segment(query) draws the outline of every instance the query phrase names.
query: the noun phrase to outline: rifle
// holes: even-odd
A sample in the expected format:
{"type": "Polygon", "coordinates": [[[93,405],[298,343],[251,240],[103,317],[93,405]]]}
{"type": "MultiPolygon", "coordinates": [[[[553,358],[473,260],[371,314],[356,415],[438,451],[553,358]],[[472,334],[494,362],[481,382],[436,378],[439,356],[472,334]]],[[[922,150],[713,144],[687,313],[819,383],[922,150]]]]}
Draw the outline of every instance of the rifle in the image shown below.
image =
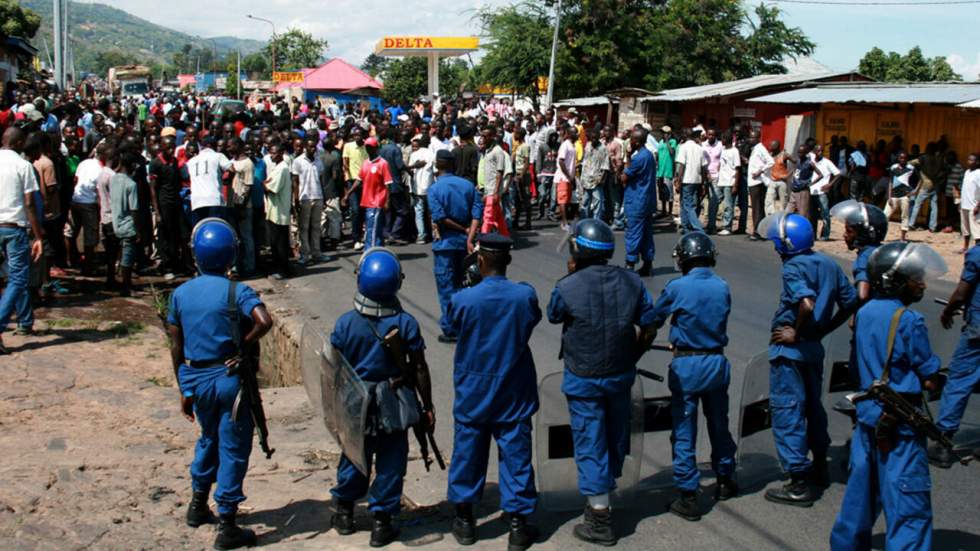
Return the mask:
{"type": "Polygon", "coordinates": [[[275,449],[271,448],[268,441],[269,431],[257,379],[259,349],[257,343],[249,347],[243,347],[242,338],[242,324],[247,324],[248,320],[241,320],[238,311],[235,290],[238,282],[231,281],[229,286],[228,305],[228,310],[232,320],[231,327],[232,336],[238,352],[238,356],[235,362],[228,366],[227,374],[231,376],[238,375],[240,379],[240,388],[232,408],[231,418],[233,422],[237,422],[240,406],[244,403],[248,409],[258,433],[259,444],[267,459],[271,459],[275,449]]]}
{"type": "MultiPolygon", "coordinates": [[[[382,345],[395,361],[401,372],[401,377],[393,382],[395,386],[406,386],[416,392],[420,398],[424,397],[423,391],[419,386],[415,362],[411,360],[406,350],[404,341],[398,328],[394,326],[382,339],[382,345]]],[[[446,465],[434,436],[434,427],[428,424],[420,400],[415,400],[419,410],[420,422],[413,426],[413,431],[420,447],[420,451],[427,473],[433,461],[429,456],[429,448],[431,447],[432,452],[441,470],[446,470],[446,465]]]]}
{"type": "Polygon", "coordinates": [[[936,442],[951,452],[964,466],[972,459],[968,457],[962,457],[955,451],[952,441],[927,417],[916,408],[904,397],[885,382],[879,380],[873,382],[867,391],[852,393],[845,396],[853,405],[869,399],[877,401],[885,413],[910,426],[916,433],[936,442]]]}

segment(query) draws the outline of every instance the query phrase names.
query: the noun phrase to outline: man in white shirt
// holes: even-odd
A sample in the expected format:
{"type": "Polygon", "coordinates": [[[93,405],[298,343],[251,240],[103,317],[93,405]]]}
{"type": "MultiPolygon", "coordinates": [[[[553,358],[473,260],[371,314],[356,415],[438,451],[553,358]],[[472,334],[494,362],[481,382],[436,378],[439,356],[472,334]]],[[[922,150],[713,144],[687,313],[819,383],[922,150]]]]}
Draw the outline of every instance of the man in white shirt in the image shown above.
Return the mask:
{"type": "Polygon", "coordinates": [[[214,151],[213,147],[215,143],[214,137],[210,135],[202,140],[202,147],[199,153],[187,162],[186,166],[190,177],[192,220],[193,227],[201,220],[210,217],[216,217],[229,221],[226,199],[222,195],[223,177],[224,172],[232,167],[232,162],[222,153],[214,151]]]}
{"type": "MultiPolygon", "coordinates": [[[[5,330],[14,311],[17,310],[19,322],[31,318],[30,302],[27,298],[31,262],[39,259],[42,253],[43,234],[40,221],[37,216],[33,196],[39,189],[33,166],[20,155],[26,140],[25,132],[15,127],[10,127],[3,134],[0,152],[0,248],[7,260],[7,283],[0,299],[0,334],[5,330]],[[33,242],[28,239],[28,227],[33,232],[33,242]]],[[[0,355],[10,354],[0,338],[0,355]]]]}
{"type": "Polygon", "coordinates": [[[747,237],[751,240],[756,241],[763,239],[758,233],[758,226],[763,217],[768,178],[767,174],[774,164],[774,160],[768,149],[761,144],[758,131],[752,130],[748,136],[753,147],[748,161],[747,182],[751,205],[753,224],[753,232],[747,237]]]}
{"type": "Polygon", "coordinates": [[[971,246],[971,238],[975,244],[980,244],[980,163],[976,154],[968,155],[961,191],[960,211],[961,217],[961,230],[964,240],[964,254],[971,246]]]}
{"type": "Polygon", "coordinates": [[[731,235],[732,225],[734,214],[734,205],[735,187],[738,179],[741,162],[741,157],[736,145],[736,138],[734,134],[722,140],[726,143],[719,161],[717,184],[723,199],[722,229],[718,234],[724,236],[731,235]]]}
{"type": "Polygon", "coordinates": [[[412,172],[412,190],[415,218],[418,236],[417,243],[421,244],[426,242],[426,237],[430,227],[427,197],[427,191],[434,179],[434,163],[436,151],[431,148],[429,142],[429,136],[416,136],[411,141],[412,152],[409,158],[408,167],[412,172]]]}
{"type": "MultiPolygon", "coordinates": [[[[840,178],[841,172],[837,165],[823,155],[823,145],[817,144],[813,148],[815,175],[819,174],[819,178],[810,187],[810,198],[815,201],[815,206],[824,224],[819,238],[822,241],[828,241],[830,237],[830,229],[831,223],[829,199],[827,195],[840,178]]],[[[815,231],[817,227],[816,218],[810,218],[815,231]]],[[[802,213],[805,217],[809,213],[802,213]]]]}
{"type": "Polygon", "coordinates": [[[320,223],[323,207],[323,196],[320,175],[322,171],[322,163],[317,157],[317,148],[318,142],[317,138],[309,137],[303,143],[304,149],[291,163],[291,172],[294,189],[298,190],[298,218],[297,223],[300,240],[300,264],[305,265],[327,260],[321,253],[320,242],[320,223]]]}
{"type": "Polygon", "coordinates": [[[76,183],[73,191],[71,209],[71,218],[64,230],[73,259],[78,257],[76,239],[81,232],[84,255],[81,265],[81,270],[84,275],[90,274],[94,266],[95,250],[99,242],[100,214],[98,191],[98,182],[110,153],[110,145],[104,141],[96,147],[97,158],[87,159],[81,162],[76,169],[75,176],[76,183]]]}
{"type": "Polygon", "coordinates": [[[721,141],[717,139],[716,131],[712,128],[707,130],[705,134],[705,140],[702,147],[707,165],[707,187],[709,203],[707,225],[706,231],[709,235],[715,233],[718,209],[723,193],[719,185],[719,173],[722,154],[724,150],[724,146],[721,141]]]}
{"type": "Polygon", "coordinates": [[[693,138],[691,129],[684,129],[682,133],[683,143],[679,146],[675,160],[675,190],[681,195],[681,209],[680,213],[682,234],[693,231],[703,231],[696,209],[699,193],[705,179],[705,170],[708,164],[707,159],[701,146],[693,138]]]}

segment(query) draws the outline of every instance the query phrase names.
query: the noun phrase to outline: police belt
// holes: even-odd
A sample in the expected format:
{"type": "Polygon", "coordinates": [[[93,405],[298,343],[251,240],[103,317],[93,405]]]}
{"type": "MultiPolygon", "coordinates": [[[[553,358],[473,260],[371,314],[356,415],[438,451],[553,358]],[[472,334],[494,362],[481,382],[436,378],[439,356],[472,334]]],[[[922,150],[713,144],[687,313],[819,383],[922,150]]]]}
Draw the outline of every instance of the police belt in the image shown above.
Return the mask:
{"type": "Polygon", "coordinates": [[[673,349],[673,355],[675,358],[693,356],[716,355],[724,355],[724,348],[704,349],[698,349],[678,347],[673,349]]]}
{"type": "Polygon", "coordinates": [[[206,368],[218,366],[224,366],[226,360],[231,358],[233,356],[229,356],[228,358],[223,359],[201,360],[188,360],[187,363],[191,368],[206,368]]]}

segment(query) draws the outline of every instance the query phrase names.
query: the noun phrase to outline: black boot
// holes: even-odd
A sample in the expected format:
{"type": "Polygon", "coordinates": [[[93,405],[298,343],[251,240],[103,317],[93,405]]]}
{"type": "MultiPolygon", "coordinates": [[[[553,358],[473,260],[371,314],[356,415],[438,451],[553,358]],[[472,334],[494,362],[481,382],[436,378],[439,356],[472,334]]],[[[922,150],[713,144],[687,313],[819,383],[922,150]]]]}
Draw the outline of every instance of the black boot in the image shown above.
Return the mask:
{"type": "Polygon", "coordinates": [[[806,480],[806,475],[793,475],[791,481],[782,487],[765,491],[765,497],[766,500],[776,503],[801,507],[812,507],[814,500],[806,480]]]}
{"type": "Polygon", "coordinates": [[[626,269],[630,271],[635,271],[635,262],[626,262],[625,266],[625,270],[626,269]]]}
{"type": "MultiPolygon", "coordinates": [[[[928,447],[928,459],[930,464],[945,469],[951,468],[955,461],[954,462],[953,454],[945,447],[937,443],[934,443],[928,447]]],[[[947,437],[952,438],[953,433],[946,433],[947,437]]]]}
{"type": "Polygon", "coordinates": [[[391,514],[379,511],[374,513],[374,521],[369,544],[373,548],[383,547],[394,541],[399,536],[399,529],[393,526],[391,520],[391,514]]]}
{"type": "Polygon", "coordinates": [[[194,491],[187,510],[186,521],[187,525],[191,527],[196,528],[204,524],[214,524],[217,520],[208,505],[209,491],[194,491]]]}
{"type": "Polygon", "coordinates": [[[255,534],[252,530],[239,527],[236,522],[236,512],[221,514],[219,517],[219,527],[217,536],[214,544],[214,548],[220,550],[227,550],[253,546],[258,542],[255,534]]]}
{"type": "Polygon", "coordinates": [[[644,261],[641,267],[637,273],[640,277],[649,277],[652,273],[652,267],[650,261],[644,261]]]}
{"type": "Polygon", "coordinates": [[[584,515],[584,522],[574,526],[573,535],[578,539],[586,542],[604,546],[615,546],[618,540],[613,528],[612,523],[611,511],[609,508],[595,509],[590,506],[586,505],[584,515]]]}
{"type": "Polygon", "coordinates": [[[813,486],[824,489],[828,488],[830,484],[829,469],[825,453],[817,454],[815,452],[811,468],[808,474],[808,482],[813,486]]]}
{"type": "Polygon", "coordinates": [[[354,520],[354,503],[352,502],[337,500],[335,504],[335,511],[331,518],[331,526],[336,529],[339,534],[344,536],[353,534],[356,530],[354,520]]]}
{"type": "Polygon", "coordinates": [[[459,545],[467,546],[475,544],[476,540],[476,525],[473,514],[472,505],[468,504],[457,504],[452,529],[452,533],[459,545]]]}
{"type": "Polygon", "coordinates": [[[505,513],[505,518],[508,519],[510,528],[508,540],[508,551],[524,551],[534,543],[537,539],[539,534],[538,530],[535,526],[527,524],[527,520],[525,515],[510,513],[505,513]]]}
{"type": "Polygon", "coordinates": [[[670,512],[687,520],[692,521],[697,521],[701,519],[701,514],[697,502],[696,491],[682,491],[680,496],[672,502],[669,508],[670,512]]]}
{"type": "Polygon", "coordinates": [[[718,476],[715,497],[717,501],[724,501],[736,497],[738,494],[739,489],[735,481],[729,476],[718,476]]]}

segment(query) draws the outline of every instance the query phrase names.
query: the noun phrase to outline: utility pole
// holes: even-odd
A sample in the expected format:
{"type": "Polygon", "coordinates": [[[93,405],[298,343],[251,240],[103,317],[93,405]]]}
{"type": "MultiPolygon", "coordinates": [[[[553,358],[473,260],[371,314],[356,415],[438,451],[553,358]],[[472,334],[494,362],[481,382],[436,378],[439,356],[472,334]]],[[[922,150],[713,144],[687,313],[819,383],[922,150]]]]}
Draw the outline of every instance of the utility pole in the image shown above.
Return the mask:
{"type": "Polygon", "coordinates": [[[64,84],[64,44],[62,32],[63,26],[62,0],[53,0],[53,26],[52,30],[54,45],[54,80],[58,88],[63,90],[64,84]]]}
{"type": "Polygon", "coordinates": [[[271,63],[272,73],[276,73],[276,51],[275,49],[276,29],[275,25],[273,21],[249,14],[246,17],[250,19],[256,20],[268,23],[272,28],[272,38],[270,42],[270,46],[272,58],[271,63]]]}
{"type": "Polygon", "coordinates": [[[555,15],[555,24],[549,70],[547,92],[546,102],[545,107],[550,107],[553,101],[554,79],[555,66],[559,32],[560,24],[561,0],[558,0],[555,15]]]}
{"type": "Polygon", "coordinates": [[[237,90],[237,99],[241,101],[242,93],[242,88],[243,84],[241,78],[241,60],[240,47],[237,52],[236,76],[237,90]]]}

